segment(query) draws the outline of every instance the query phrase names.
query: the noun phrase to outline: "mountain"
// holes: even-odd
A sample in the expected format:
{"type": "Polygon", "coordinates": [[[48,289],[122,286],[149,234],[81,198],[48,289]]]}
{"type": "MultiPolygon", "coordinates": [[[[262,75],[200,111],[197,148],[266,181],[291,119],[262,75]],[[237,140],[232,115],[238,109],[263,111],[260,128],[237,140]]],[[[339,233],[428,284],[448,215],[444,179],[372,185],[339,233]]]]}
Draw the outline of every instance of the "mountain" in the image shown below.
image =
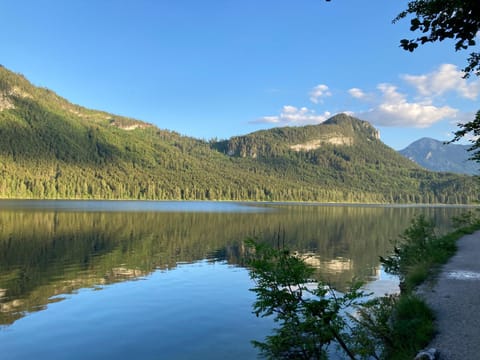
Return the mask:
{"type": "Polygon", "coordinates": [[[286,127],[260,131],[222,141],[205,141],[181,135],[138,120],[89,109],[72,104],[48,89],[36,87],[21,75],[0,67],[0,198],[73,199],[145,199],[228,200],[355,202],[392,203],[426,202],[465,203],[478,200],[475,181],[472,177],[426,171],[382,143],[378,137],[378,132],[368,123],[343,114],[337,115],[322,124],[302,127],[286,127]]]}
{"type": "Polygon", "coordinates": [[[480,165],[468,159],[472,156],[468,152],[469,145],[449,144],[429,138],[423,138],[414,142],[404,149],[399,151],[402,155],[423,167],[430,170],[474,175],[479,173],[480,165]]]}
{"type": "Polygon", "coordinates": [[[446,193],[470,183],[471,179],[459,178],[451,174],[436,174],[422,170],[419,166],[401,156],[395,151],[380,141],[378,131],[368,123],[344,114],[339,114],[321,124],[301,127],[285,127],[259,131],[248,135],[235,137],[215,144],[216,149],[232,157],[248,159],[257,166],[262,165],[285,177],[294,177],[313,183],[321,183],[322,188],[334,193],[345,191],[349,194],[343,194],[343,201],[360,201],[357,196],[377,199],[375,193],[381,193],[384,202],[446,202],[448,197],[454,197],[453,193],[444,197],[446,193]]]}

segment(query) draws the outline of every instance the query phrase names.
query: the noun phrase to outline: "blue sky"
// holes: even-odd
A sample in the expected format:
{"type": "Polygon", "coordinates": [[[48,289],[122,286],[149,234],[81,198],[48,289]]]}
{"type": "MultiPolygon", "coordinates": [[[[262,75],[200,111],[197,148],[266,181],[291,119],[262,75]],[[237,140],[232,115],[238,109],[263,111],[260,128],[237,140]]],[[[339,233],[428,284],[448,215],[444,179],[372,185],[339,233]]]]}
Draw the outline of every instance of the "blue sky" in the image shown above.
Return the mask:
{"type": "Polygon", "coordinates": [[[427,45],[410,54],[399,48],[399,39],[412,37],[407,20],[393,25],[392,20],[406,5],[408,1],[357,0],[209,0],[3,0],[0,4],[0,64],[23,75],[36,85],[46,87],[77,104],[150,122],[161,128],[204,139],[229,137],[276,126],[296,126],[319,123],[338,112],[348,112],[371,123],[380,130],[381,140],[397,150],[424,136],[448,140],[457,123],[470,120],[479,108],[480,78],[462,79],[460,69],[464,67],[468,52],[455,52],[451,43],[427,45]]]}

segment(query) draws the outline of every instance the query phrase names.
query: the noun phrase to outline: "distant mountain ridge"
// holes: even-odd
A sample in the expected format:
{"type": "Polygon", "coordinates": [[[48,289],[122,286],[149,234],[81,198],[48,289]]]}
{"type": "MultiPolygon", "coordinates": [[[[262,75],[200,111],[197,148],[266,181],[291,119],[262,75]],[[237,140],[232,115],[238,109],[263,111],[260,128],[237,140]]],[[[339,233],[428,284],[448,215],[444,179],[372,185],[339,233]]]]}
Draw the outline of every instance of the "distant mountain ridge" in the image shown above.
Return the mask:
{"type": "Polygon", "coordinates": [[[0,66],[0,198],[73,199],[229,200],[391,203],[466,203],[479,200],[475,181],[472,177],[426,171],[381,142],[376,129],[369,123],[344,114],[336,115],[322,124],[299,127],[285,127],[259,131],[222,141],[205,141],[181,135],[138,120],[89,109],[72,104],[48,89],[35,87],[22,76],[0,66]]]}
{"type": "Polygon", "coordinates": [[[423,138],[414,142],[404,149],[399,151],[399,153],[423,167],[430,170],[475,175],[479,175],[480,165],[476,162],[469,160],[471,155],[468,151],[469,145],[451,144],[445,144],[444,142],[430,138],[423,138]]]}

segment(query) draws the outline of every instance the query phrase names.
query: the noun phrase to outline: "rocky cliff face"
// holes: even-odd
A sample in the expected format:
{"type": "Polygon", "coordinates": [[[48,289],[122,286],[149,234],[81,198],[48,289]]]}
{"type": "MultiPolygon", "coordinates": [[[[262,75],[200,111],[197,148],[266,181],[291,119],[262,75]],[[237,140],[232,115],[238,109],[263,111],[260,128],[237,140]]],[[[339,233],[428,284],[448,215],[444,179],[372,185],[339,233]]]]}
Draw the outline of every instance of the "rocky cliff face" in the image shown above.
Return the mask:
{"type": "Polygon", "coordinates": [[[352,146],[355,140],[351,137],[343,136],[332,136],[321,139],[311,140],[304,143],[292,145],[289,148],[297,152],[302,151],[309,151],[314,150],[319,148],[323,145],[352,146]]]}

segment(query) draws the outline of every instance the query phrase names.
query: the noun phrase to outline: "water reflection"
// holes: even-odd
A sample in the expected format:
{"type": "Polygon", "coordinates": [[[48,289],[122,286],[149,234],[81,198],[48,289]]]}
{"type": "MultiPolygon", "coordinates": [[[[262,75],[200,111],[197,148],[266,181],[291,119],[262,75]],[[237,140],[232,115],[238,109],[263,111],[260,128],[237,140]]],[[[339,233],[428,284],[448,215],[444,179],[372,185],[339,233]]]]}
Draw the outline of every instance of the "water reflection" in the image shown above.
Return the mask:
{"type": "MultiPolygon", "coordinates": [[[[25,202],[1,203],[0,220],[0,324],[9,325],[27,313],[44,309],[49,303],[62,300],[61,294],[68,294],[83,288],[92,288],[147,276],[157,270],[169,270],[181,263],[190,263],[203,259],[214,261],[222,260],[232,265],[244,266],[243,259],[246,250],[243,241],[248,235],[276,243],[276,234],[285,232],[285,244],[291,249],[308,256],[308,261],[318,269],[318,275],[340,289],[354,277],[365,280],[378,274],[378,255],[384,255],[391,247],[391,241],[407,227],[414,214],[425,213],[444,228],[448,226],[450,217],[463,211],[456,208],[411,208],[274,205],[252,206],[246,212],[238,203],[228,211],[212,211],[212,203],[206,203],[207,212],[201,211],[201,203],[196,203],[194,210],[154,211],[150,201],[146,212],[137,203],[132,211],[130,201],[124,209],[121,202],[115,203],[115,209],[95,208],[95,203],[85,212],[66,202],[60,207],[47,203],[46,210],[42,210],[41,202],[35,202],[34,209],[25,202]]],[[[83,207],[89,202],[82,202],[83,207]]]]}

